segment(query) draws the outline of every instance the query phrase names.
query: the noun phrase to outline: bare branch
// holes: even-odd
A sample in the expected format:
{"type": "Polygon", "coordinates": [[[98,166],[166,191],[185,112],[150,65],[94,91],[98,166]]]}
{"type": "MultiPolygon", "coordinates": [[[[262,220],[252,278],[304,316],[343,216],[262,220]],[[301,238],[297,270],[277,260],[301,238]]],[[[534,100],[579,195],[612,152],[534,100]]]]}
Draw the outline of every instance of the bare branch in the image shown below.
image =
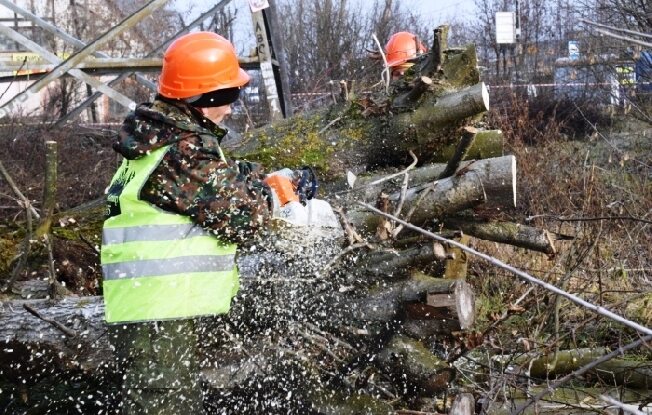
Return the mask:
{"type": "Polygon", "coordinates": [[[652,220],[645,219],[631,216],[608,216],[598,217],[576,218],[571,218],[553,215],[545,214],[538,215],[528,216],[525,220],[530,223],[533,219],[540,218],[549,218],[557,221],[564,222],[577,222],[590,221],[613,220],[628,220],[650,224],[652,224],[652,220]]]}
{"type": "Polygon", "coordinates": [[[77,333],[73,330],[67,327],[61,323],[49,318],[45,317],[36,310],[27,304],[23,304],[23,308],[31,314],[40,319],[52,325],[56,328],[61,331],[65,334],[70,337],[76,337],[77,333]]]}
{"type": "Polygon", "coordinates": [[[444,171],[439,175],[438,179],[443,179],[453,175],[457,170],[461,162],[464,158],[473,143],[478,131],[473,127],[463,127],[462,136],[457,146],[454,154],[448,163],[444,171]]]}
{"type": "Polygon", "coordinates": [[[40,215],[36,211],[31,204],[31,203],[22,193],[18,188],[13,180],[5,168],[2,162],[0,160],[0,172],[8,183],[16,195],[24,204],[25,208],[29,210],[36,220],[40,219],[40,215]]]}
{"type": "Polygon", "coordinates": [[[600,395],[600,399],[607,403],[617,407],[622,410],[626,413],[637,415],[645,415],[647,414],[634,408],[633,409],[631,405],[627,405],[617,400],[606,395],[600,395]]]}

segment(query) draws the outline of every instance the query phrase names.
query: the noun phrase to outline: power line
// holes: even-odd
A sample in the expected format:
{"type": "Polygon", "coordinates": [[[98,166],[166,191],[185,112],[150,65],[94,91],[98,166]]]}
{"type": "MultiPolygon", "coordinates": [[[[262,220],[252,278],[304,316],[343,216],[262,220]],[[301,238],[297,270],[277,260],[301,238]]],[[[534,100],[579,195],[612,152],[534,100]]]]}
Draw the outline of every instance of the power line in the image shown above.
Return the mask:
{"type": "Polygon", "coordinates": [[[592,26],[601,27],[607,29],[613,30],[638,36],[652,39],[652,34],[648,34],[636,31],[616,27],[597,23],[586,19],[580,18],[579,20],[584,23],[588,24],[592,26]]]}

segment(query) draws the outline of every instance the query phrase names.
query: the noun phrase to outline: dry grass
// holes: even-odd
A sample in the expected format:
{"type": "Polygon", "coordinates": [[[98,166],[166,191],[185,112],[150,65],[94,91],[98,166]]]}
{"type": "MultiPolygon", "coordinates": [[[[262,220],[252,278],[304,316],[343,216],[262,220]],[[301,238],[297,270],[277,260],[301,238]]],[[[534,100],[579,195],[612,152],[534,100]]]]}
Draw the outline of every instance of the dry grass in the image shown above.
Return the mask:
{"type": "MultiPolygon", "coordinates": [[[[117,159],[110,145],[118,127],[96,128],[92,129],[79,126],[68,127],[64,129],[49,129],[42,125],[27,125],[15,123],[3,126],[0,130],[0,159],[19,189],[38,209],[41,203],[45,161],[45,141],[54,139],[58,144],[58,178],[57,201],[59,210],[65,210],[101,196],[116,168],[117,159]]],[[[20,217],[23,211],[17,202],[13,192],[5,180],[0,178],[0,222],[11,222],[20,217]]]]}
{"type": "MultiPolygon", "coordinates": [[[[532,103],[513,96],[507,105],[493,110],[489,118],[491,126],[504,131],[509,151],[516,155],[518,162],[519,192],[519,206],[515,214],[518,221],[575,237],[572,242],[557,243],[559,253],[554,259],[522,250],[479,241],[474,242],[479,247],[536,276],[645,325],[652,325],[651,313],[647,311],[652,302],[652,148],[650,144],[651,126],[632,119],[600,124],[600,117],[588,118],[589,111],[577,106],[575,116],[585,115],[584,124],[589,127],[586,137],[575,134],[576,139],[569,139],[567,112],[564,118],[554,111],[533,110],[532,106],[545,107],[542,103],[532,103]]],[[[634,335],[613,322],[593,318],[593,314],[563,300],[558,303],[554,295],[537,289],[522,302],[526,309],[524,313],[509,320],[497,334],[507,341],[515,335],[528,339],[528,344],[545,348],[602,345],[613,346],[634,335]],[[557,345],[555,338],[562,337],[557,345]]],[[[481,316],[487,324],[527,289],[528,285],[515,284],[515,277],[475,261],[471,268],[476,277],[471,277],[481,293],[481,316]]]]}

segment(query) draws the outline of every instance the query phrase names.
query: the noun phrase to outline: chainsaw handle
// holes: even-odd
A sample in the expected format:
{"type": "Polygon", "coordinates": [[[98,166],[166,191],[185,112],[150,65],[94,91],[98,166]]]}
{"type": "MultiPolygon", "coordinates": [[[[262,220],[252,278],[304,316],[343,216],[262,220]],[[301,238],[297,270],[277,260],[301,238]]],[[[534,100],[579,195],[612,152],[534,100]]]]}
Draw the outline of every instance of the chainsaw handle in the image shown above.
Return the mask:
{"type": "Polygon", "coordinates": [[[298,174],[299,178],[296,191],[300,201],[304,205],[307,201],[316,197],[319,186],[317,177],[313,168],[308,166],[303,166],[302,168],[296,171],[298,174]]]}

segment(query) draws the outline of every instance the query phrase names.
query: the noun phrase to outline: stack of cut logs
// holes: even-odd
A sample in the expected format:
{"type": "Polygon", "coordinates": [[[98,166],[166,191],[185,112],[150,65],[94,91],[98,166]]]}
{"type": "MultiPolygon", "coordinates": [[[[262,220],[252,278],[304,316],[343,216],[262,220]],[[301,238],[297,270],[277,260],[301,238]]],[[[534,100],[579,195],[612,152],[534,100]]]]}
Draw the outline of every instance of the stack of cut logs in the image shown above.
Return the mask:
{"type": "MultiPolygon", "coordinates": [[[[474,46],[456,50],[447,46],[447,26],[436,28],[430,51],[402,77],[376,92],[359,93],[348,88],[332,106],[316,113],[300,115],[248,134],[242,142],[225,149],[235,157],[261,161],[270,168],[315,165],[324,179],[321,196],[337,207],[345,230],[344,238],[305,238],[280,247],[277,235],[268,244],[261,240],[242,248],[239,260],[243,283],[229,316],[201,321],[203,375],[207,391],[207,405],[216,412],[251,413],[353,414],[420,413],[473,414],[474,396],[464,391],[453,363],[460,334],[474,324],[474,292],[466,280],[466,253],[426,238],[364,208],[360,201],[451,239],[466,242],[470,236],[555,255],[553,239],[548,232],[515,223],[489,220],[492,212],[508,212],[516,203],[516,159],[503,153],[501,131],[480,129],[481,119],[489,104],[488,90],[479,79],[474,46]]],[[[55,301],[36,298],[49,292],[43,282],[25,281],[13,285],[14,293],[31,298],[3,302],[0,311],[2,390],[28,402],[56,402],[58,392],[68,398],[74,388],[89,391],[94,385],[106,394],[82,401],[88,413],[111,402],[120,378],[113,376],[114,365],[104,323],[101,297],[66,297],[55,301]],[[51,387],[65,379],[66,390],[51,387]]],[[[77,212],[77,222],[82,223],[84,212],[77,212]]]]}

